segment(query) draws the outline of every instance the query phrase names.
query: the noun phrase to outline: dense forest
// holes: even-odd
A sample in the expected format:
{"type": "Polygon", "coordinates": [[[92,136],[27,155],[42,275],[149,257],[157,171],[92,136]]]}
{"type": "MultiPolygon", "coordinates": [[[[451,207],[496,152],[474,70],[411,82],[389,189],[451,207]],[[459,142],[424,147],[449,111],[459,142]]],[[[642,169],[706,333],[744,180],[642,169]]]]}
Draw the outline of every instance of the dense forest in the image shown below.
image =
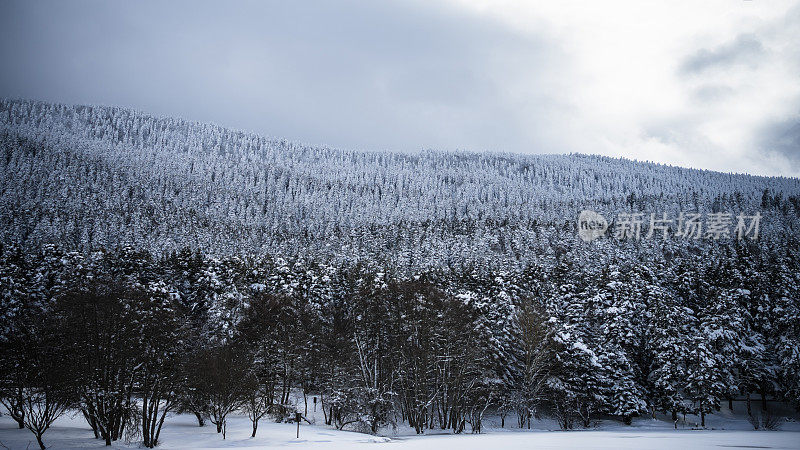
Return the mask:
{"type": "Polygon", "coordinates": [[[328,425],[371,432],[404,423],[422,433],[430,429],[480,432],[484,413],[498,414],[522,428],[541,415],[555,417],[562,428],[588,427],[601,418],[613,417],[628,424],[636,416],[697,414],[703,427],[706,415],[731,406],[731,400],[759,394],[760,401],[746,407],[752,415],[769,417],[767,398],[800,406],[800,282],[796,254],[777,252],[765,257],[746,245],[732,245],[704,253],[673,254],[669,259],[648,252],[633,258],[620,251],[598,256],[593,265],[579,264],[567,255],[552,269],[534,265],[520,271],[426,271],[411,275],[356,266],[332,266],[301,259],[214,257],[186,250],[158,259],[130,248],[82,254],[47,246],[35,254],[25,254],[17,247],[4,247],[0,264],[3,403],[22,426],[27,425],[38,437],[65,408],[78,407],[98,437],[109,443],[129,432],[142,438],[145,446],[155,446],[166,412],[186,411],[213,423],[224,437],[226,418],[233,411],[245,411],[253,419],[253,434],[266,414],[281,421],[309,404],[296,404],[290,393],[318,396],[328,425]]]}
{"type": "Polygon", "coordinates": [[[797,213],[800,208],[800,179],[750,176],[696,170],[594,156],[574,155],[526,155],[423,152],[415,154],[357,152],[309,146],[170,118],[158,118],[120,108],[57,105],[23,101],[0,101],[0,239],[35,249],[47,243],[81,251],[130,245],[157,255],[189,247],[221,256],[267,254],[321,258],[327,261],[365,261],[410,269],[466,266],[523,267],[531,262],[552,264],[557,249],[574,244],[576,216],[581,209],[593,209],[611,219],[621,212],[667,213],[676,218],[681,211],[753,213],[762,208],[766,189],[769,199],[762,226],[764,238],[780,241],[783,234],[797,234],[797,213]]]}
{"type": "Polygon", "coordinates": [[[108,443],[133,436],[149,448],[157,445],[164,418],[171,412],[195,413],[199,426],[210,421],[224,438],[228,414],[241,411],[251,417],[254,435],[260,419],[288,420],[298,407],[303,414],[308,396],[319,397],[327,425],[370,432],[405,424],[422,433],[433,429],[480,432],[485,414],[497,414],[505,426],[528,427],[538,416],[554,417],[562,429],[592,426],[597,420],[613,418],[629,424],[636,417],[666,414],[676,421],[691,413],[705,427],[705,417],[745,397],[747,412],[770,424],[770,400],[800,407],[800,180],[717,173],[593,156],[533,156],[427,152],[412,154],[352,152],[307,146],[174,119],[160,119],[120,108],[66,106],[20,101],[0,101],[0,319],[0,401],[21,426],[32,430],[43,448],[43,433],[64,410],[79,409],[98,438],[108,443]],[[688,239],[673,228],[651,239],[615,239],[614,218],[623,213],[665,213],[675,217],[682,211],[761,215],[759,236],[688,239]],[[584,208],[600,211],[613,222],[607,235],[589,243],[577,238],[577,213],[584,208]]]}

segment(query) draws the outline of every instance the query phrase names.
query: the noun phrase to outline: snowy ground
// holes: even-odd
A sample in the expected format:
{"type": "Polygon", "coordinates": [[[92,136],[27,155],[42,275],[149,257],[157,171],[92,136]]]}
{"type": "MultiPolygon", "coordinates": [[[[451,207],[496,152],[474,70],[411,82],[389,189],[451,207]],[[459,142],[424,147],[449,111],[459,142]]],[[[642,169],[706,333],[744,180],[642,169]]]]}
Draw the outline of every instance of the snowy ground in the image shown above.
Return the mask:
{"type": "MultiPolygon", "coordinates": [[[[672,424],[665,420],[640,419],[629,427],[612,421],[601,423],[597,429],[571,432],[551,431],[555,426],[550,421],[534,422],[534,430],[521,430],[509,427],[510,418],[503,429],[496,426],[494,418],[488,420],[488,428],[482,435],[441,433],[429,432],[423,436],[412,435],[408,429],[387,431],[385,437],[337,430],[322,426],[302,424],[299,439],[295,438],[296,428],[295,424],[279,423],[265,420],[260,423],[257,438],[250,438],[250,424],[246,417],[234,416],[229,419],[227,439],[223,441],[212,426],[198,427],[193,416],[181,415],[168,418],[163,431],[160,449],[215,448],[286,448],[404,450],[436,448],[440,450],[451,449],[466,450],[492,448],[505,450],[520,449],[560,449],[569,448],[592,449],[695,449],[754,448],[800,449],[800,423],[795,419],[783,423],[781,431],[754,431],[744,417],[728,414],[724,411],[709,418],[709,430],[691,430],[691,424],[685,429],[674,430],[672,424]]],[[[91,432],[80,415],[63,416],[44,436],[45,443],[54,449],[104,447],[102,441],[93,439],[91,432]]],[[[9,417],[4,416],[0,418],[0,444],[11,449],[37,448],[33,435],[26,430],[18,430],[9,417]]],[[[137,448],[137,443],[127,444],[115,443],[114,448],[137,448]]]]}

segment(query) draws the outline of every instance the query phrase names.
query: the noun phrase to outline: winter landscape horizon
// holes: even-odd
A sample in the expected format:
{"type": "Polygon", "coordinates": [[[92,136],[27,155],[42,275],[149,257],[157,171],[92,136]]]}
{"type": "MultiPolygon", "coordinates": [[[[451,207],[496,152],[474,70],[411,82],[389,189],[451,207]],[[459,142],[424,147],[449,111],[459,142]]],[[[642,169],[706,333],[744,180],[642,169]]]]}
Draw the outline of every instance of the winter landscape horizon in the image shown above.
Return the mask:
{"type": "Polygon", "coordinates": [[[746,448],[800,449],[800,3],[792,1],[631,2],[535,2],[508,0],[229,2],[0,1],[0,310],[0,448],[326,448],[691,449],[746,448]]]}

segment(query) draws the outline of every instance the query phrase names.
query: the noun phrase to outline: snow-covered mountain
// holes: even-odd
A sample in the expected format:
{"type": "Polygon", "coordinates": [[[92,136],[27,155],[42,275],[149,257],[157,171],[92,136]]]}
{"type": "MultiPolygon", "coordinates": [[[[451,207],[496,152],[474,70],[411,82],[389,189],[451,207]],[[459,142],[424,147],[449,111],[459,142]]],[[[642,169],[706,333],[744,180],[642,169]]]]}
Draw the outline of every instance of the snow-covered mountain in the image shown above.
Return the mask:
{"type": "Polygon", "coordinates": [[[49,242],[80,250],[129,244],[158,253],[192,246],[216,254],[307,253],[328,258],[389,259],[402,265],[425,266],[446,262],[499,260],[508,264],[551,255],[556,241],[575,242],[575,217],[582,208],[594,209],[612,217],[621,212],[733,211],[751,213],[767,204],[775,208],[763,226],[774,235],[795,230],[800,203],[800,179],[720,173],[596,156],[485,154],[426,151],[416,154],[350,151],[308,145],[172,118],[160,118],[123,108],[61,105],[30,101],[0,101],[0,219],[2,239],[34,246],[49,242]]]}

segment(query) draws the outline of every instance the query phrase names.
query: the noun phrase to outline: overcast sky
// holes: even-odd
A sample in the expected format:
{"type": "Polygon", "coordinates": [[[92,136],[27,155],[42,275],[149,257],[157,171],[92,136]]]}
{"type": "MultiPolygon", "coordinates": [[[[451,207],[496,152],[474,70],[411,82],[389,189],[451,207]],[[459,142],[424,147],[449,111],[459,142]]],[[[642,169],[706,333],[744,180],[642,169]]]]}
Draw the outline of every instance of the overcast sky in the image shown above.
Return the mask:
{"type": "Polygon", "coordinates": [[[593,153],[717,170],[773,175],[800,175],[800,2],[753,0],[628,2],[500,1],[494,0],[305,2],[301,1],[221,2],[101,1],[0,1],[0,96],[74,103],[128,106],[159,115],[178,116],[310,143],[353,149],[416,151],[424,148],[503,151],[522,153],[593,153]]]}

